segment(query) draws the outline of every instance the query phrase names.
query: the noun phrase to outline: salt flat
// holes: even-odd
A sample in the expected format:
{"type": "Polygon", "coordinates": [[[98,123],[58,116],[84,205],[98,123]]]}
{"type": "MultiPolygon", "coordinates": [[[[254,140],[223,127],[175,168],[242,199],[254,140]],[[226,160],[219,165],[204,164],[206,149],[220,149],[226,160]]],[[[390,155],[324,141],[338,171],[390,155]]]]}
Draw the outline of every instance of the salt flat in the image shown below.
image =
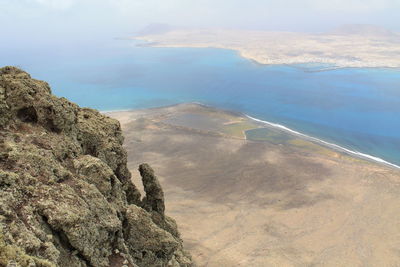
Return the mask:
{"type": "Polygon", "coordinates": [[[400,259],[399,243],[400,237],[400,172],[382,165],[349,156],[303,139],[273,129],[263,138],[258,134],[260,141],[244,140],[244,131],[260,126],[240,115],[194,104],[185,104],[163,108],[108,113],[122,122],[129,162],[135,184],[140,185],[139,175],[135,169],[139,163],[147,162],[155,169],[165,191],[167,213],[176,219],[186,246],[191,252],[199,266],[398,266],[400,259]]]}

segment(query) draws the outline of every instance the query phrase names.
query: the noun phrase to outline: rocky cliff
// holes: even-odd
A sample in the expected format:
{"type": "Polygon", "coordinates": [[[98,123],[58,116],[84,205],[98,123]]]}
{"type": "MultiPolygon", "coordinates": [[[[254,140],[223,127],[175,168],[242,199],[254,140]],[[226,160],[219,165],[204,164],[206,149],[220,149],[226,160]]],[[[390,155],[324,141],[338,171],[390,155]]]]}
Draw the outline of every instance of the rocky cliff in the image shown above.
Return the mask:
{"type": "Polygon", "coordinates": [[[116,266],[193,266],[190,256],[184,249],[174,220],[165,215],[164,197],[162,189],[151,167],[145,164],[139,167],[146,194],[143,198],[131,180],[131,175],[127,168],[127,155],[122,147],[123,139],[119,122],[101,114],[96,110],[81,108],[65,99],[52,96],[50,86],[45,82],[32,79],[28,73],[13,67],[0,68],[0,266],[92,266],[97,267],[116,266]]]}

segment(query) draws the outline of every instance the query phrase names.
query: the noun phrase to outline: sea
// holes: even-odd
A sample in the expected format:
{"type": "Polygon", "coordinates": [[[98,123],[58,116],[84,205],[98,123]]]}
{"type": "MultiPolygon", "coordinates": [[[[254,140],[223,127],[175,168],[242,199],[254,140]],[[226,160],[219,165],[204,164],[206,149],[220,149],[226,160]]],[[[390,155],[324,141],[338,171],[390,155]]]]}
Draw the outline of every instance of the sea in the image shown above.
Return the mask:
{"type": "Polygon", "coordinates": [[[277,65],[262,65],[239,56],[237,52],[231,50],[208,48],[162,48],[148,47],[144,43],[132,40],[115,39],[81,45],[29,47],[24,45],[6,51],[2,50],[0,65],[14,65],[22,68],[31,74],[34,78],[47,81],[51,85],[54,95],[65,97],[82,106],[94,108],[104,111],[149,108],[188,102],[197,102],[223,109],[241,112],[258,121],[322,141],[377,161],[388,162],[395,167],[400,165],[400,69],[378,68],[347,68],[321,71],[330,67],[321,64],[277,65]]]}

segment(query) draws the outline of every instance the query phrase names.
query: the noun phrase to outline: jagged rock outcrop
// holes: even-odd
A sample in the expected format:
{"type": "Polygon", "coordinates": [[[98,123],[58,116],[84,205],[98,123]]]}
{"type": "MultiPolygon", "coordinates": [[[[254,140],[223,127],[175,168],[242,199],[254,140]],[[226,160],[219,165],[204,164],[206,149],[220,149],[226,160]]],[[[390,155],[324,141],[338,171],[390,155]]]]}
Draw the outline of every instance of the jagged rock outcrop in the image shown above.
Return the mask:
{"type": "Polygon", "coordinates": [[[190,256],[183,248],[175,222],[164,214],[165,209],[163,192],[151,168],[145,164],[140,166],[146,195],[142,200],[139,192],[131,181],[131,175],[127,168],[127,155],[122,147],[123,139],[119,122],[91,109],[81,108],[65,99],[52,96],[50,86],[45,82],[32,79],[26,72],[14,67],[0,68],[0,266],[5,266],[12,261],[22,266],[66,266],[70,267],[87,266],[102,267],[113,266],[193,266],[190,256]]]}
{"type": "Polygon", "coordinates": [[[139,171],[142,178],[144,189],[146,195],[143,199],[143,206],[147,211],[151,212],[153,211],[159,213],[160,215],[164,215],[165,209],[164,198],[164,194],[160,184],[159,184],[158,180],[154,174],[153,169],[147,164],[141,164],[139,167],[139,171]]]}

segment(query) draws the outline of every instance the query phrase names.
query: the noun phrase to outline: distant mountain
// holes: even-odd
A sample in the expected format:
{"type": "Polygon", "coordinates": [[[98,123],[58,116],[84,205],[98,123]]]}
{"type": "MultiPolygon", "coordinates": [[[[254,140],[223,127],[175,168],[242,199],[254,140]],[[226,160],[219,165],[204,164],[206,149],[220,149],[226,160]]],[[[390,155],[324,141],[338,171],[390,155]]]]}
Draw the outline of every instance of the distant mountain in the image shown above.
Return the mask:
{"type": "Polygon", "coordinates": [[[137,32],[136,35],[140,35],[139,36],[143,35],[162,34],[172,30],[173,28],[173,27],[167,24],[159,23],[154,23],[150,24],[145,27],[137,32]]]}
{"type": "Polygon", "coordinates": [[[374,25],[364,24],[347,24],[345,25],[339,26],[339,27],[327,33],[329,34],[342,35],[355,35],[374,36],[392,36],[396,35],[395,33],[383,27],[374,25]]]}

